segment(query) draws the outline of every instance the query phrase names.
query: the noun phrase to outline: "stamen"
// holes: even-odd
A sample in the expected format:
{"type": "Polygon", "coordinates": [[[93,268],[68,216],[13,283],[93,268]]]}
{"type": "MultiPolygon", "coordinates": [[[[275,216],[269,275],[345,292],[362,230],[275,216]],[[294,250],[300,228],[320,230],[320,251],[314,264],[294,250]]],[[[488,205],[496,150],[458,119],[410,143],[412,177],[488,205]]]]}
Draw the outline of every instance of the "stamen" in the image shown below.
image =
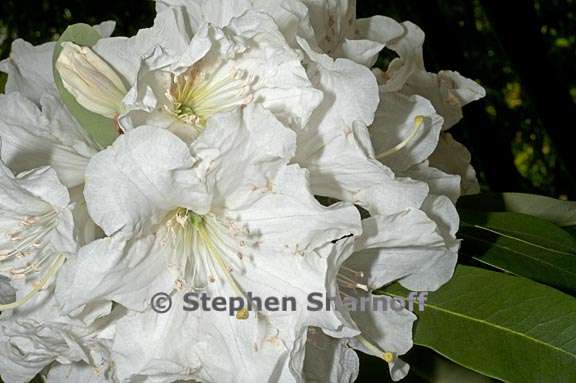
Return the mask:
{"type": "Polygon", "coordinates": [[[247,320],[249,317],[249,312],[246,308],[242,308],[241,310],[237,312],[236,317],[237,320],[247,320]]]}
{"type": "Polygon", "coordinates": [[[204,227],[200,227],[198,231],[204,243],[207,247],[211,255],[213,256],[230,283],[231,286],[235,291],[238,295],[245,296],[241,290],[233,277],[232,277],[230,269],[223,260],[219,252],[210,238],[204,227]]]}
{"type": "Polygon", "coordinates": [[[360,283],[352,278],[343,274],[339,273],[337,277],[338,282],[343,286],[348,288],[355,289],[359,289],[368,292],[370,291],[368,286],[366,284],[360,283]]]}
{"type": "Polygon", "coordinates": [[[57,273],[63,265],[66,259],[65,255],[59,255],[49,268],[46,274],[39,280],[33,284],[33,289],[22,298],[12,303],[4,305],[0,305],[0,311],[12,310],[21,306],[25,304],[29,301],[40,291],[45,287],[48,283],[57,273]]]}
{"type": "Polygon", "coordinates": [[[54,226],[54,220],[58,214],[55,210],[51,210],[37,217],[31,217],[27,216],[22,219],[17,230],[6,234],[7,237],[10,241],[15,243],[11,248],[0,250],[0,261],[4,261],[10,258],[16,257],[20,258],[29,255],[28,250],[33,249],[39,249],[44,245],[43,238],[50,233],[54,226]]]}
{"type": "Polygon", "coordinates": [[[420,129],[424,124],[424,116],[419,115],[415,117],[413,127],[409,135],[401,142],[397,145],[392,148],[377,155],[376,154],[376,159],[381,160],[401,150],[405,147],[412,141],[414,140],[420,131],[420,129]]]}
{"type": "Polygon", "coordinates": [[[186,72],[172,78],[172,87],[166,92],[166,96],[172,105],[164,108],[186,123],[195,126],[202,126],[210,116],[216,113],[229,110],[235,107],[247,104],[253,101],[251,86],[256,78],[245,70],[241,69],[234,70],[224,75],[216,71],[212,76],[193,67],[186,72]]]}
{"type": "Polygon", "coordinates": [[[37,221],[38,220],[34,217],[28,217],[28,216],[23,219],[22,224],[24,226],[29,226],[35,224],[37,221]]]}
{"type": "Polygon", "coordinates": [[[357,271],[345,266],[343,266],[339,269],[343,272],[347,272],[359,278],[364,278],[365,274],[361,271],[357,271]]]}
{"type": "MultiPolygon", "coordinates": [[[[169,255],[175,259],[169,263],[178,267],[182,278],[190,282],[191,288],[199,291],[206,290],[207,284],[216,282],[215,275],[222,275],[237,296],[246,296],[232,275],[234,271],[233,267],[225,262],[224,254],[237,254],[238,243],[231,236],[225,234],[223,224],[211,216],[200,216],[195,214],[187,209],[178,208],[164,220],[168,238],[160,238],[161,244],[170,245],[172,251],[169,255]]],[[[240,310],[235,317],[240,320],[246,319],[250,316],[248,310],[240,310]]],[[[236,256],[228,260],[240,262],[236,256]]],[[[182,286],[185,281],[179,279],[182,286]]]]}
{"type": "Polygon", "coordinates": [[[362,336],[361,335],[356,337],[360,342],[364,346],[371,352],[378,356],[382,359],[388,363],[392,363],[395,359],[396,357],[395,353],[381,350],[379,347],[373,344],[366,339],[362,336]]]}
{"type": "Polygon", "coordinates": [[[17,233],[12,233],[8,234],[10,241],[14,241],[14,242],[22,240],[22,237],[17,233]]]}

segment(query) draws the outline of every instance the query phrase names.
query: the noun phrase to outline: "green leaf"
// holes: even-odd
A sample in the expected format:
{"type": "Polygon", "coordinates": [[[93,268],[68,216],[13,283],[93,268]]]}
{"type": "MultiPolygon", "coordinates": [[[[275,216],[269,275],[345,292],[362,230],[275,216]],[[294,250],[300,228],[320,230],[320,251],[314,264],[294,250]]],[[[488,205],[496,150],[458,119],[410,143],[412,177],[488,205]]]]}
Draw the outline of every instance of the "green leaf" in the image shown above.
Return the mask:
{"type": "MultiPolygon", "coordinates": [[[[54,65],[62,50],[62,46],[58,43],[54,51],[53,68],[55,83],[60,93],[62,100],[70,112],[98,145],[103,148],[108,146],[119,136],[112,120],[104,117],[95,113],[89,111],[80,105],[70,93],[65,88],[59,74],[54,65]]],[[[74,24],[66,29],[58,41],[60,43],[69,41],[81,46],[93,46],[101,37],[99,33],[92,27],[86,24],[74,24]]]]}
{"type": "Polygon", "coordinates": [[[569,233],[575,238],[576,238],[576,226],[570,226],[562,228],[565,230],[569,233]]]}
{"type": "Polygon", "coordinates": [[[485,213],[460,210],[461,226],[458,236],[464,240],[460,252],[462,256],[472,257],[477,260],[502,270],[566,290],[576,291],[576,239],[566,231],[551,223],[537,218],[521,214],[504,212],[485,213]]]}
{"type": "Polygon", "coordinates": [[[576,202],[572,201],[565,201],[538,195],[519,193],[486,193],[477,195],[465,196],[459,199],[458,203],[458,207],[463,209],[479,211],[505,211],[519,213],[534,216],[551,222],[559,226],[565,226],[576,225],[576,202]]]}
{"type": "MultiPolygon", "coordinates": [[[[450,282],[436,292],[430,293],[423,312],[417,312],[419,319],[416,323],[414,338],[415,343],[432,349],[461,365],[486,375],[508,382],[552,382],[576,382],[576,299],[551,288],[523,278],[467,266],[458,266],[454,276],[450,282]]],[[[385,288],[382,292],[388,295],[406,297],[410,293],[396,284],[385,288]]]]}

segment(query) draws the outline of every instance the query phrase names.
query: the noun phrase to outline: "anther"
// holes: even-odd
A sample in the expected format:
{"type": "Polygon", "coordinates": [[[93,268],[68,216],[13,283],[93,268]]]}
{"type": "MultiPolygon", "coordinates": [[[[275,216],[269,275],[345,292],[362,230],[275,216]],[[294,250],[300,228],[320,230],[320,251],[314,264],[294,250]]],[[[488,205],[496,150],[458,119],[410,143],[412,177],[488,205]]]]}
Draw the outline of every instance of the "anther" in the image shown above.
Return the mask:
{"type": "Polygon", "coordinates": [[[236,315],[236,319],[239,320],[247,320],[249,317],[249,311],[245,308],[243,308],[237,312],[236,315]]]}
{"type": "Polygon", "coordinates": [[[37,223],[37,218],[28,216],[26,216],[22,221],[22,225],[25,226],[29,226],[34,224],[37,223]]]}
{"type": "Polygon", "coordinates": [[[382,359],[388,363],[392,363],[395,359],[395,354],[391,352],[384,352],[381,356],[382,359]]]}
{"type": "Polygon", "coordinates": [[[11,241],[18,241],[22,240],[22,237],[17,233],[12,233],[8,234],[8,236],[11,241]]]}

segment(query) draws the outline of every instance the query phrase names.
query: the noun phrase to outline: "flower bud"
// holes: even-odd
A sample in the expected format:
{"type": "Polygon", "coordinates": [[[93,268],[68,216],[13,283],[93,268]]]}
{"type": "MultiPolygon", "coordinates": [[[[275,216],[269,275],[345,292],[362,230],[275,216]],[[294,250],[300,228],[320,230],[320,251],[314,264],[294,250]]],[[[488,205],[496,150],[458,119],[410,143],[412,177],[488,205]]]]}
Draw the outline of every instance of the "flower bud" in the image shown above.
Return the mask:
{"type": "Polygon", "coordinates": [[[122,112],[122,101],[127,91],[122,81],[113,68],[97,55],[89,47],[81,47],[73,43],[66,42],[62,44],[63,49],[56,62],[56,68],[67,91],[72,94],[78,103],[88,110],[112,119],[122,112]]]}

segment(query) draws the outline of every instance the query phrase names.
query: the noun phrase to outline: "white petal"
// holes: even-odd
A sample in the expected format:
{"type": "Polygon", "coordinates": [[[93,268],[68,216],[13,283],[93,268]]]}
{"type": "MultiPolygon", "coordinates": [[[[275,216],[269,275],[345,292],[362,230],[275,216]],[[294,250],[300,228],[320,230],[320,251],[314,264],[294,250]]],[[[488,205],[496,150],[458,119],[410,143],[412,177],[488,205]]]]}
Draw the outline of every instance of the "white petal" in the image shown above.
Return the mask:
{"type": "Polygon", "coordinates": [[[375,70],[382,90],[389,92],[393,92],[401,90],[413,75],[424,71],[423,53],[424,33],[418,26],[410,22],[405,22],[399,25],[395,20],[380,16],[375,16],[374,18],[366,19],[363,26],[366,34],[374,39],[380,40],[385,43],[387,48],[393,51],[399,56],[391,61],[388,67],[384,72],[378,69],[375,70]],[[401,36],[397,36],[402,28],[401,36]]]}
{"type": "Polygon", "coordinates": [[[16,300],[16,293],[15,289],[11,286],[10,279],[7,277],[0,275],[0,304],[8,304],[16,300]]]}
{"type": "Polygon", "coordinates": [[[310,20],[316,36],[316,40],[320,48],[329,54],[335,52],[346,37],[350,34],[348,30],[352,29],[355,23],[356,6],[355,1],[325,0],[303,0],[310,12],[310,20]]]}
{"type": "Polygon", "coordinates": [[[192,144],[192,151],[196,153],[199,158],[209,163],[210,176],[214,177],[215,193],[213,207],[234,209],[257,198],[268,189],[270,180],[274,179],[280,168],[286,165],[292,158],[295,150],[296,138],[295,133],[286,128],[268,111],[257,105],[250,105],[244,109],[217,115],[210,119],[202,135],[192,144]]]}
{"type": "Polygon", "coordinates": [[[57,364],[51,367],[46,378],[47,383],[77,382],[90,383],[111,383],[113,382],[112,378],[106,375],[102,372],[84,363],[73,363],[71,364],[57,364]]]}
{"type": "MultiPolygon", "coordinates": [[[[351,253],[352,247],[333,242],[346,236],[359,234],[359,215],[355,208],[348,204],[337,204],[327,208],[320,205],[309,191],[305,171],[294,165],[282,168],[272,183],[272,188],[251,205],[240,210],[227,211],[225,215],[235,219],[236,227],[245,227],[248,239],[255,244],[241,244],[227,250],[224,254],[227,262],[234,266],[233,278],[243,290],[252,292],[258,296],[289,296],[295,298],[298,306],[307,306],[310,293],[319,293],[325,296],[333,296],[336,290],[334,276],[339,266],[351,253]],[[241,261],[237,257],[237,253],[242,254],[241,261]]],[[[299,315],[300,321],[335,331],[345,331],[342,327],[348,325],[347,319],[334,310],[322,310],[318,311],[307,311],[299,315]]]]}
{"type": "Polygon", "coordinates": [[[334,61],[330,57],[314,52],[305,41],[299,40],[312,62],[308,66],[308,72],[314,85],[325,93],[323,102],[315,112],[306,128],[299,133],[298,142],[297,162],[311,170],[315,193],[336,198],[352,199],[352,195],[366,187],[364,184],[379,173],[389,177],[390,172],[370,157],[373,153],[369,138],[365,127],[372,123],[378,103],[378,88],[374,77],[368,69],[347,59],[338,59],[334,61]],[[364,179],[351,177],[355,174],[364,179]]]}
{"type": "Polygon", "coordinates": [[[400,172],[427,159],[436,147],[442,126],[443,120],[435,111],[430,102],[422,97],[417,96],[407,97],[401,94],[380,92],[380,103],[374,123],[370,129],[370,133],[376,154],[376,158],[396,172],[400,172]]]}
{"type": "Polygon", "coordinates": [[[321,132],[331,129],[330,124],[350,126],[357,121],[369,125],[373,122],[375,112],[377,108],[379,99],[376,79],[369,69],[348,59],[333,59],[326,55],[315,52],[305,40],[299,39],[299,43],[306,53],[310,62],[307,71],[314,86],[326,93],[323,102],[316,112],[317,123],[322,125],[318,128],[321,132]]]}
{"type": "MultiPolygon", "coordinates": [[[[62,315],[53,297],[52,289],[48,291],[42,291],[34,302],[35,306],[17,312],[11,317],[3,316],[0,322],[0,375],[6,382],[28,382],[43,369],[58,360],[63,363],[82,361],[89,363],[94,363],[105,348],[95,331],[94,327],[89,327],[62,315]]],[[[102,323],[103,328],[107,325],[102,323]]]]}
{"type": "Polygon", "coordinates": [[[403,93],[411,95],[416,94],[421,95],[431,101],[435,109],[444,119],[444,124],[443,129],[446,130],[450,128],[460,121],[463,116],[462,111],[462,107],[473,101],[483,98],[486,94],[483,88],[473,81],[462,76],[458,72],[448,71],[441,71],[437,74],[433,74],[422,70],[414,73],[402,91],[403,93]]]}
{"type": "Polygon", "coordinates": [[[265,107],[273,112],[283,122],[288,125],[292,124],[299,127],[305,125],[313,111],[320,103],[321,95],[312,86],[301,63],[301,58],[289,45],[278,29],[273,19],[266,15],[254,12],[247,12],[246,14],[233,20],[230,26],[239,36],[251,38],[247,41],[251,47],[233,63],[240,69],[244,69],[251,75],[256,77],[257,81],[254,87],[256,100],[260,99],[265,107]]]}
{"type": "Polygon", "coordinates": [[[116,26],[116,22],[111,20],[109,21],[105,21],[97,25],[94,25],[93,28],[99,33],[102,38],[107,38],[111,36],[116,26]]]}
{"type": "Polygon", "coordinates": [[[447,197],[441,196],[429,196],[423,205],[422,208],[427,214],[437,224],[438,230],[444,239],[445,243],[444,252],[431,253],[427,260],[421,264],[418,272],[399,281],[404,287],[414,291],[433,291],[437,289],[449,280],[452,276],[457,261],[458,251],[461,242],[455,238],[459,223],[459,217],[455,207],[447,197]]]}
{"type": "Polygon", "coordinates": [[[264,13],[271,16],[289,42],[294,45],[296,33],[309,37],[313,37],[313,32],[308,22],[308,9],[303,3],[297,0],[196,0],[157,0],[156,3],[159,13],[168,7],[185,7],[187,14],[187,18],[190,22],[192,30],[196,34],[207,22],[218,27],[225,27],[229,25],[233,19],[240,16],[251,9],[264,13]]]}
{"type": "Polygon", "coordinates": [[[406,176],[418,180],[426,182],[430,189],[431,194],[447,196],[455,204],[461,193],[461,177],[458,175],[449,174],[430,166],[427,160],[421,163],[412,167],[401,173],[402,176],[406,176]]]}
{"type": "Polygon", "coordinates": [[[406,26],[389,17],[378,15],[368,18],[358,19],[356,22],[356,29],[357,31],[356,35],[362,38],[379,42],[387,46],[391,45],[395,47],[398,46],[397,40],[405,37],[407,30],[406,26]]]}
{"type": "Polygon", "coordinates": [[[157,0],[156,5],[157,11],[161,12],[170,7],[174,8],[181,7],[185,7],[186,11],[186,15],[192,28],[192,32],[196,33],[204,23],[210,23],[218,27],[223,27],[227,26],[232,18],[239,16],[251,8],[251,4],[249,0],[157,0]]]}
{"type": "Polygon", "coordinates": [[[142,59],[151,53],[156,46],[159,46],[166,50],[168,54],[175,54],[184,50],[189,42],[189,36],[186,28],[186,24],[182,14],[182,10],[178,8],[168,9],[158,14],[151,28],[140,30],[136,36],[130,38],[122,37],[116,37],[99,40],[93,48],[94,52],[100,56],[117,71],[120,73],[129,84],[134,84],[140,65],[142,59]]]}
{"type": "Polygon", "coordinates": [[[98,301],[112,300],[132,309],[141,311],[148,307],[152,296],[158,292],[169,291],[174,287],[174,280],[168,270],[167,259],[159,254],[159,244],[152,235],[126,244],[121,238],[116,237],[97,240],[80,249],[79,253],[68,261],[59,273],[56,291],[56,296],[65,312],[69,312],[87,303],[98,301]]]}
{"type": "Polygon", "coordinates": [[[52,69],[53,52],[56,45],[54,42],[47,43],[37,46],[35,46],[23,40],[19,39],[13,42],[10,57],[0,63],[0,71],[8,73],[8,79],[5,88],[5,93],[20,92],[25,96],[34,102],[39,103],[41,97],[46,94],[50,94],[54,96],[58,96],[58,92],[54,84],[52,69]]]}
{"type": "Polygon", "coordinates": [[[148,232],[153,224],[158,224],[170,210],[180,207],[187,207],[199,214],[205,213],[209,203],[209,197],[193,166],[195,161],[192,157],[188,148],[181,140],[166,130],[150,127],[141,127],[119,137],[112,146],[94,156],[87,167],[86,176],[85,194],[90,214],[96,223],[109,235],[121,230],[126,234],[148,232]]]}
{"type": "Polygon", "coordinates": [[[381,177],[373,185],[359,192],[355,195],[355,199],[373,215],[380,214],[385,215],[394,214],[410,208],[419,208],[429,193],[429,189],[426,183],[406,178],[399,178],[395,179],[388,177],[387,178],[381,177]]]}
{"type": "Polygon", "coordinates": [[[142,314],[133,314],[120,321],[114,346],[115,357],[118,369],[118,376],[121,381],[142,376],[150,377],[151,381],[195,380],[217,382],[294,382],[287,368],[289,351],[294,339],[294,327],[290,321],[287,325],[282,323],[282,316],[276,322],[253,316],[245,320],[239,320],[225,312],[207,311],[185,312],[180,304],[184,301],[181,293],[173,297],[174,307],[169,313],[159,314],[149,311],[142,314]]]}
{"type": "Polygon", "coordinates": [[[18,172],[29,169],[48,165],[54,168],[63,182],[67,187],[73,187],[82,183],[84,178],[84,170],[88,162],[88,158],[95,153],[93,145],[78,125],[73,121],[64,107],[57,99],[49,96],[42,99],[42,110],[18,93],[13,93],[6,95],[0,95],[0,108],[4,111],[0,117],[0,133],[2,157],[11,169],[18,172]]]}
{"type": "Polygon", "coordinates": [[[347,340],[332,338],[326,335],[320,330],[316,328],[310,328],[308,331],[306,349],[306,357],[304,366],[305,382],[317,382],[352,383],[357,379],[359,371],[359,359],[355,351],[350,348],[347,344],[347,340]]]}
{"type": "Polygon", "coordinates": [[[459,242],[455,237],[459,221],[457,212],[451,201],[446,196],[428,196],[420,207],[421,211],[412,209],[392,216],[373,216],[363,221],[365,231],[357,243],[357,251],[347,262],[348,267],[363,272],[367,281],[367,285],[374,289],[397,280],[405,287],[414,291],[426,291],[435,290],[450,279],[455,267],[459,242]]]}
{"type": "Polygon", "coordinates": [[[317,248],[333,240],[341,238],[349,234],[359,234],[358,221],[359,215],[355,208],[348,204],[338,204],[328,208],[321,206],[309,192],[307,172],[295,165],[290,165],[280,171],[274,180],[272,190],[264,196],[248,209],[240,213],[241,217],[260,233],[267,244],[279,250],[288,245],[295,252],[295,244],[301,249],[312,249],[317,248]]]}
{"type": "Polygon", "coordinates": [[[389,216],[374,216],[363,220],[364,231],[362,235],[356,242],[357,252],[347,261],[347,266],[355,270],[365,273],[366,283],[370,288],[375,289],[394,281],[418,272],[421,268],[422,263],[426,262],[430,259],[444,253],[445,249],[444,240],[440,234],[435,223],[420,210],[408,210],[401,213],[389,216]]]}
{"type": "Polygon", "coordinates": [[[400,359],[396,359],[393,363],[389,364],[389,368],[392,380],[395,381],[399,381],[403,379],[408,375],[410,367],[409,365],[400,359]]]}
{"type": "Polygon", "coordinates": [[[69,190],[71,199],[74,205],[72,212],[75,224],[75,237],[80,245],[83,246],[95,240],[96,238],[103,237],[103,232],[93,221],[89,214],[83,192],[83,185],[69,190]]]}
{"type": "Polygon", "coordinates": [[[297,46],[296,39],[296,35],[310,39],[314,37],[314,32],[309,22],[309,10],[300,0],[252,0],[253,8],[263,13],[270,15],[291,46],[297,46]]]}
{"type": "Polygon", "coordinates": [[[453,139],[451,133],[444,133],[440,136],[440,140],[436,149],[429,159],[430,165],[446,173],[460,176],[462,195],[472,194],[480,193],[480,188],[474,168],[470,165],[471,155],[465,146],[453,139]]]}
{"type": "Polygon", "coordinates": [[[378,58],[378,56],[384,45],[378,42],[369,40],[361,40],[345,39],[340,48],[335,52],[334,56],[347,58],[357,63],[365,66],[369,68],[375,64],[378,58]]]}
{"type": "MultiPolygon", "coordinates": [[[[388,352],[392,352],[397,355],[402,355],[409,351],[413,346],[412,339],[412,327],[417,318],[414,314],[406,309],[395,310],[389,307],[385,310],[381,309],[372,309],[352,311],[352,316],[359,328],[362,332],[362,336],[371,343],[378,346],[382,350],[388,352]]],[[[352,342],[353,347],[380,358],[382,354],[376,354],[372,351],[368,349],[358,339],[353,339],[352,342]]],[[[375,304],[374,300],[380,299],[375,295],[370,295],[369,299],[370,305],[375,304]]]]}

